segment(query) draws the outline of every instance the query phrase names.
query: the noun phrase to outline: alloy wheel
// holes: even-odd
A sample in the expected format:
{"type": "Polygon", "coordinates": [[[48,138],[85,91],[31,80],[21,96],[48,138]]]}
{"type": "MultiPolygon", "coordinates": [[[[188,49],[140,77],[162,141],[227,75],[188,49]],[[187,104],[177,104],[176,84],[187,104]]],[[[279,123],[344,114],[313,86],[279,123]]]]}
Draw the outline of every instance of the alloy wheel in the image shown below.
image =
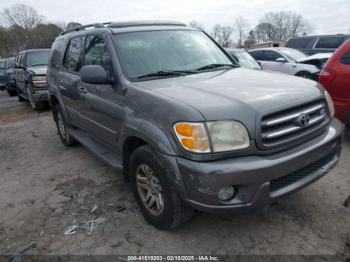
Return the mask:
{"type": "Polygon", "coordinates": [[[58,130],[59,134],[64,141],[66,137],[66,130],[65,125],[63,121],[62,117],[60,113],[58,113],[57,116],[57,122],[58,130]]]}
{"type": "Polygon", "coordinates": [[[158,179],[155,174],[153,170],[148,165],[143,163],[139,165],[136,171],[136,182],[137,190],[141,198],[143,204],[150,213],[155,216],[159,216],[163,212],[164,208],[164,196],[163,191],[158,179]]]}

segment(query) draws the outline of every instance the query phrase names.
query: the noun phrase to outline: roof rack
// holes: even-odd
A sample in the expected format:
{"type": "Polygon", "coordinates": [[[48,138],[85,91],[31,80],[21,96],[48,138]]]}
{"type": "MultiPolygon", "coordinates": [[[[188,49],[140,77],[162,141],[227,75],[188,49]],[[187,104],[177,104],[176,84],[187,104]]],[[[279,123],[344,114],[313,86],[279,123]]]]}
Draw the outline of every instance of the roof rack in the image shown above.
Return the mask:
{"type": "Polygon", "coordinates": [[[64,35],[68,33],[75,32],[87,29],[102,28],[122,28],[129,27],[150,26],[186,26],[186,24],[180,22],[168,21],[128,21],[126,22],[113,22],[99,23],[89,24],[77,27],[61,32],[60,35],[64,35]]]}
{"type": "Polygon", "coordinates": [[[79,31],[87,29],[96,28],[106,28],[104,27],[110,23],[95,23],[93,24],[89,24],[77,27],[61,32],[60,35],[64,35],[68,33],[79,31]]]}
{"type": "Polygon", "coordinates": [[[119,28],[130,27],[149,26],[186,26],[186,24],[180,22],[168,21],[129,21],[125,22],[113,22],[108,24],[107,27],[110,28],[119,28]]]}

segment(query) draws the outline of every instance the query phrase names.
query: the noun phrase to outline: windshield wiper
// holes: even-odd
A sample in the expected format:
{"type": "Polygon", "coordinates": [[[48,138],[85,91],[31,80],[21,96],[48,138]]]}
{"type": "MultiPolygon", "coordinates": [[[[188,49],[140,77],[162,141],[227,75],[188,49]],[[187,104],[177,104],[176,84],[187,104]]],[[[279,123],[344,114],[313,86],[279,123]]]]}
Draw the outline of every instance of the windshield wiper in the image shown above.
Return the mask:
{"type": "Polygon", "coordinates": [[[214,63],[212,64],[211,64],[204,66],[201,67],[196,69],[196,71],[199,71],[209,69],[224,67],[239,67],[238,65],[232,64],[224,64],[214,63]]]}
{"type": "Polygon", "coordinates": [[[181,76],[189,74],[196,74],[197,72],[189,70],[170,70],[168,71],[160,71],[143,75],[137,77],[137,79],[147,78],[148,77],[165,76],[181,76]]]}

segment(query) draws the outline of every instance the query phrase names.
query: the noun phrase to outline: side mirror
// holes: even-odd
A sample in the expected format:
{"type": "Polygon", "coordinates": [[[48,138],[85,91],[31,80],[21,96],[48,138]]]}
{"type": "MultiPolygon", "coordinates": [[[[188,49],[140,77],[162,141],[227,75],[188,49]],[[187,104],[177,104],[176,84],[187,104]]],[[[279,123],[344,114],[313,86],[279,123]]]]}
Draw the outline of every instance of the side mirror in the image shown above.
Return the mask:
{"type": "Polygon", "coordinates": [[[104,68],[98,65],[85,65],[87,66],[83,66],[80,71],[81,79],[83,82],[91,84],[107,84],[108,82],[107,73],[104,68]]]}
{"type": "Polygon", "coordinates": [[[287,62],[285,58],[279,57],[281,58],[277,58],[275,61],[280,63],[284,63],[287,62]]]}

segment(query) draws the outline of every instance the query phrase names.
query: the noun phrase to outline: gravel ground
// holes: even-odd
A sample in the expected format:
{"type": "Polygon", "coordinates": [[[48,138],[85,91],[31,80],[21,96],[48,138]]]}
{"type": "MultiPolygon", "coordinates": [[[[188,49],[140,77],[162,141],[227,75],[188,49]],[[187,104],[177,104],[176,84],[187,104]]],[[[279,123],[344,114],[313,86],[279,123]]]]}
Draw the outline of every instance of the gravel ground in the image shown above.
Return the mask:
{"type": "Polygon", "coordinates": [[[124,183],[121,174],[116,173],[105,164],[97,159],[82,146],[67,148],[59,140],[50,111],[33,112],[27,104],[17,102],[17,98],[10,98],[3,91],[0,95],[0,254],[12,254],[31,243],[36,243],[36,247],[28,250],[25,254],[49,254],[53,255],[74,254],[214,254],[265,254],[342,255],[350,253],[350,207],[345,207],[344,202],[350,193],[350,136],[345,137],[342,159],[338,165],[329,175],[307,188],[282,200],[266,209],[256,213],[225,216],[219,216],[200,213],[186,224],[171,232],[161,231],[146,223],[139,212],[128,184],[124,183]],[[75,234],[65,235],[65,230],[72,225],[79,227],[75,234]],[[90,220],[95,220],[92,228],[90,220]]]}

